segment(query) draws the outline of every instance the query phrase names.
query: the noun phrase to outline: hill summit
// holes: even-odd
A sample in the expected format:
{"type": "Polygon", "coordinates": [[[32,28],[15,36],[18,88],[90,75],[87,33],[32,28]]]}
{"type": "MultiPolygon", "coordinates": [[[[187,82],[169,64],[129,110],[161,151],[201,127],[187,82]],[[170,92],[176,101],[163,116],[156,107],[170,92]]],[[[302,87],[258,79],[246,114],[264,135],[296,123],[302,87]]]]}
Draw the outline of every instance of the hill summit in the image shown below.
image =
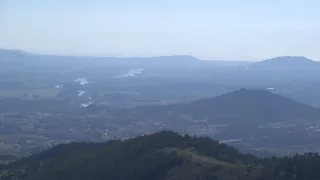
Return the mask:
{"type": "Polygon", "coordinates": [[[169,119],[168,112],[177,116],[181,114],[189,115],[194,119],[203,119],[205,116],[209,122],[228,124],[232,124],[239,123],[243,124],[248,123],[264,123],[284,121],[293,121],[303,119],[310,119],[315,120],[320,118],[320,111],[312,106],[300,103],[280,95],[278,95],[266,90],[257,90],[241,89],[227,93],[217,97],[201,99],[187,104],[179,104],[163,106],[147,107],[140,107],[133,109],[134,113],[131,115],[140,115],[136,117],[147,116],[156,119],[169,119]]]}
{"type": "Polygon", "coordinates": [[[285,121],[296,120],[302,118],[313,118],[320,117],[320,113],[318,109],[316,109],[311,106],[299,103],[292,100],[288,98],[270,92],[266,90],[254,90],[243,89],[235,91],[213,98],[208,98],[193,102],[187,105],[185,111],[193,112],[199,114],[209,114],[217,120],[228,121],[232,120],[235,121],[241,121],[242,123],[249,122],[257,122],[262,121],[266,122],[271,121],[285,121]]]}
{"type": "Polygon", "coordinates": [[[302,56],[279,56],[281,57],[276,57],[252,64],[252,67],[256,69],[275,70],[297,70],[302,69],[300,70],[307,69],[311,69],[320,68],[320,63],[302,56]]]}
{"type": "Polygon", "coordinates": [[[59,145],[41,153],[27,157],[7,165],[0,167],[0,180],[7,180],[103,180],[107,179],[118,180],[231,180],[267,180],[276,179],[280,180],[299,179],[311,180],[320,178],[320,156],[315,153],[309,153],[282,158],[260,159],[252,155],[247,155],[239,153],[236,149],[220,143],[209,138],[185,135],[183,136],[171,131],[162,131],[154,134],[141,136],[136,138],[122,141],[118,140],[111,140],[105,143],[74,143],[59,145]]]}
{"type": "Polygon", "coordinates": [[[250,172],[246,173],[250,163],[253,163],[256,159],[254,156],[241,154],[235,149],[208,138],[200,137],[191,137],[187,135],[183,136],[170,131],[162,131],[154,134],[147,135],[124,141],[114,140],[104,143],[97,144],[93,143],[75,143],[60,145],[36,155],[31,156],[10,164],[2,169],[2,172],[0,168],[0,176],[2,180],[69,180],[71,179],[84,180],[92,179],[97,180],[114,179],[121,180],[154,180],[184,179],[189,180],[215,178],[234,179],[237,177],[250,177],[255,178],[260,171],[255,168],[250,172]],[[225,173],[229,171],[234,173],[225,173]]]}

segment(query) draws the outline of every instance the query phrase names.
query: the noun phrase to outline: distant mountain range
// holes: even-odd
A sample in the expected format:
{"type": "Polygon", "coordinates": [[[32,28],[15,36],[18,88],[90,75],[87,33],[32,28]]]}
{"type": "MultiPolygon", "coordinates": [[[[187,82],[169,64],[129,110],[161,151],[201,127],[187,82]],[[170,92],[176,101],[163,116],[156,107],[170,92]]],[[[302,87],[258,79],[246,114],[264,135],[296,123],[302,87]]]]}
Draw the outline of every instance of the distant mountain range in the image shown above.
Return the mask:
{"type": "MultiPolygon", "coordinates": [[[[140,60],[159,61],[163,61],[167,63],[174,62],[187,63],[199,61],[199,59],[189,55],[180,55],[166,56],[144,57],[105,57],[83,56],[73,56],[51,55],[44,55],[31,53],[19,50],[10,50],[0,49],[0,61],[13,61],[18,59],[22,60],[26,58],[28,59],[30,58],[34,59],[45,58],[49,59],[49,60],[53,58],[60,59],[68,58],[70,60],[83,60],[87,59],[94,60],[92,59],[99,60],[140,60]]],[[[203,61],[206,62],[218,62],[222,64],[227,62],[236,63],[236,62],[245,63],[253,64],[251,65],[256,68],[268,68],[283,67],[284,66],[288,68],[307,67],[311,67],[319,63],[316,61],[314,61],[305,57],[299,56],[282,56],[269,59],[254,63],[243,61],[223,61],[219,60],[209,61],[203,61]]]]}
{"type": "Polygon", "coordinates": [[[74,68],[86,68],[119,67],[146,68],[150,67],[153,68],[174,68],[178,67],[193,68],[203,68],[207,69],[214,68],[227,67],[231,73],[241,73],[242,71],[246,71],[263,74],[264,72],[275,71],[283,73],[297,71],[304,71],[308,73],[320,70],[320,63],[304,57],[294,56],[283,56],[265,60],[258,62],[236,61],[226,61],[214,60],[210,61],[206,60],[200,60],[192,56],[186,55],[163,56],[155,57],[101,57],[79,56],[42,55],[16,50],[0,50],[0,65],[9,69],[14,69],[18,70],[24,68],[34,68],[51,71],[55,69],[64,69],[69,70],[71,66],[74,68]]]}
{"type": "Polygon", "coordinates": [[[0,60],[7,60],[19,58],[41,58],[39,57],[46,58],[68,58],[71,60],[75,59],[79,60],[88,59],[102,60],[100,59],[109,60],[143,60],[157,60],[169,62],[172,61],[179,62],[177,61],[188,62],[196,61],[200,60],[192,56],[186,55],[180,55],[164,56],[144,57],[113,57],[103,56],[105,57],[99,56],[84,56],[54,55],[50,55],[36,54],[23,51],[19,50],[10,50],[0,49],[0,60]]]}
{"type": "MultiPolygon", "coordinates": [[[[249,83],[254,82],[257,84],[264,79],[268,79],[272,82],[284,78],[303,78],[307,77],[316,78],[320,78],[320,63],[303,57],[287,56],[270,59],[258,62],[234,61],[204,60],[200,60],[194,57],[186,55],[151,57],[131,57],[127,58],[119,57],[101,57],[73,56],[41,55],[13,50],[0,50],[0,73],[8,73],[12,76],[23,73],[31,75],[34,74],[51,74],[52,76],[63,75],[74,78],[83,76],[92,78],[97,77],[105,77],[112,78],[121,76],[121,75],[136,69],[143,69],[143,73],[136,77],[155,77],[185,78],[189,80],[200,81],[204,80],[225,82],[229,81],[233,84],[242,83],[249,83]]],[[[247,87],[245,84],[236,88],[247,87]]]]}
{"type": "Polygon", "coordinates": [[[240,62],[234,61],[230,62],[216,61],[202,61],[192,56],[184,55],[163,56],[155,57],[104,57],[82,56],[71,56],[51,55],[47,55],[35,54],[21,51],[13,50],[0,50],[0,66],[12,69],[31,68],[42,68],[51,70],[57,68],[64,69],[68,70],[71,66],[75,68],[82,67],[89,68],[117,66],[137,68],[150,67],[155,67],[164,68],[170,66],[198,67],[200,66],[203,67],[232,66],[236,66],[247,62],[240,62]]]}

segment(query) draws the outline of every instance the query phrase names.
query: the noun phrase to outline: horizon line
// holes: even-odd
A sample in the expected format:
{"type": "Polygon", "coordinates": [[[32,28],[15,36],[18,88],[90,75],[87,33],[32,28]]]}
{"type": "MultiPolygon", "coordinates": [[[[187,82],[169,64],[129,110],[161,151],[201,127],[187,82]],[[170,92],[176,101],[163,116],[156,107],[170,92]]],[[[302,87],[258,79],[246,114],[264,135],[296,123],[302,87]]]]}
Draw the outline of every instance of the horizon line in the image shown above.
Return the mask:
{"type": "Polygon", "coordinates": [[[195,59],[195,60],[204,61],[230,62],[259,62],[276,58],[285,57],[302,57],[317,62],[317,60],[314,60],[302,55],[299,56],[285,55],[274,56],[269,58],[264,58],[266,59],[251,61],[253,60],[226,60],[208,59],[204,59],[188,54],[178,54],[162,55],[144,56],[124,55],[112,56],[114,55],[83,55],[71,54],[45,53],[41,53],[18,49],[0,48],[0,51],[8,51],[32,55],[45,56],[51,56],[70,57],[76,57],[105,58],[129,58],[127,59],[134,58],[142,58],[149,59],[147,58],[167,57],[173,57],[177,56],[183,57],[181,56],[191,57],[195,59]]]}

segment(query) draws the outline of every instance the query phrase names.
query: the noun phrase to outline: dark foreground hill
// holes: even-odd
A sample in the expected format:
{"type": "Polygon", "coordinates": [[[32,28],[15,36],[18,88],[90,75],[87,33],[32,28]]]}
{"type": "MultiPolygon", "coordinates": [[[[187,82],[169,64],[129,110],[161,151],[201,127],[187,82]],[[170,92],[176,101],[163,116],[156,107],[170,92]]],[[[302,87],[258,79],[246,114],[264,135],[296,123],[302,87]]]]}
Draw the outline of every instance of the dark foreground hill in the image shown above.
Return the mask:
{"type": "Polygon", "coordinates": [[[172,132],[163,131],[163,132],[143,136],[129,140],[121,141],[116,140],[101,144],[87,143],[76,143],[60,145],[51,149],[10,164],[1,173],[1,179],[6,180],[20,179],[25,180],[98,180],[112,179],[117,180],[185,179],[200,179],[220,177],[227,179],[233,179],[237,177],[256,177],[260,171],[260,167],[254,167],[251,172],[247,172],[248,167],[257,159],[255,157],[240,154],[237,150],[207,138],[200,138],[185,136],[181,136],[172,132]]]}
{"type": "Polygon", "coordinates": [[[299,103],[288,98],[270,92],[266,90],[254,90],[243,89],[235,91],[213,98],[207,98],[192,102],[188,104],[181,104],[162,106],[143,106],[131,110],[133,116],[148,116],[148,118],[153,117],[170,119],[170,116],[183,114],[191,116],[194,119],[206,119],[210,122],[215,123],[231,124],[238,123],[264,123],[284,121],[309,120],[315,120],[320,119],[320,111],[312,106],[299,103]]]}
{"type": "Polygon", "coordinates": [[[295,179],[301,179],[308,180],[320,178],[320,157],[316,154],[308,154],[280,159],[275,158],[262,160],[250,155],[245,155],[241,154],[235,149],[219,143],[208,138],[199,137],[181,136],[173,132],[165,131],[149,135],[147,135],[124,141],[114,140],[104,143],[99,144],[89,143],[75,143],[60,145],[36,155],[31,156],[2,167],[0,174],[0,180],[103,180],[107,179],[118,180],[206,180],[269,180],[276,179],[280,180],[295,179]]]}

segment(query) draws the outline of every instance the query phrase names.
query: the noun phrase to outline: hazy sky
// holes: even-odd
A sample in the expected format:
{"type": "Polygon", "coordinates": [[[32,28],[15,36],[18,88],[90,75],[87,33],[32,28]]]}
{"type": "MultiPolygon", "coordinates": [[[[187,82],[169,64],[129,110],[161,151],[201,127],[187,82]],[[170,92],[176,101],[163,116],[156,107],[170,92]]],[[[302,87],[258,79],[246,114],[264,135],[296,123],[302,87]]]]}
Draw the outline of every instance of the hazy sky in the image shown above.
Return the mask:
{"type": "Polygon", "coordinates": [[[259,60],[275,56],[288,55],[302,55],[320,61],[320,0],[0,0],[0,48],[13,49],[20,49],[40,53],[78,55],[135,56],[149,56],[183,54],[193,55],[202,59],[223,60],[259,60]]]}

